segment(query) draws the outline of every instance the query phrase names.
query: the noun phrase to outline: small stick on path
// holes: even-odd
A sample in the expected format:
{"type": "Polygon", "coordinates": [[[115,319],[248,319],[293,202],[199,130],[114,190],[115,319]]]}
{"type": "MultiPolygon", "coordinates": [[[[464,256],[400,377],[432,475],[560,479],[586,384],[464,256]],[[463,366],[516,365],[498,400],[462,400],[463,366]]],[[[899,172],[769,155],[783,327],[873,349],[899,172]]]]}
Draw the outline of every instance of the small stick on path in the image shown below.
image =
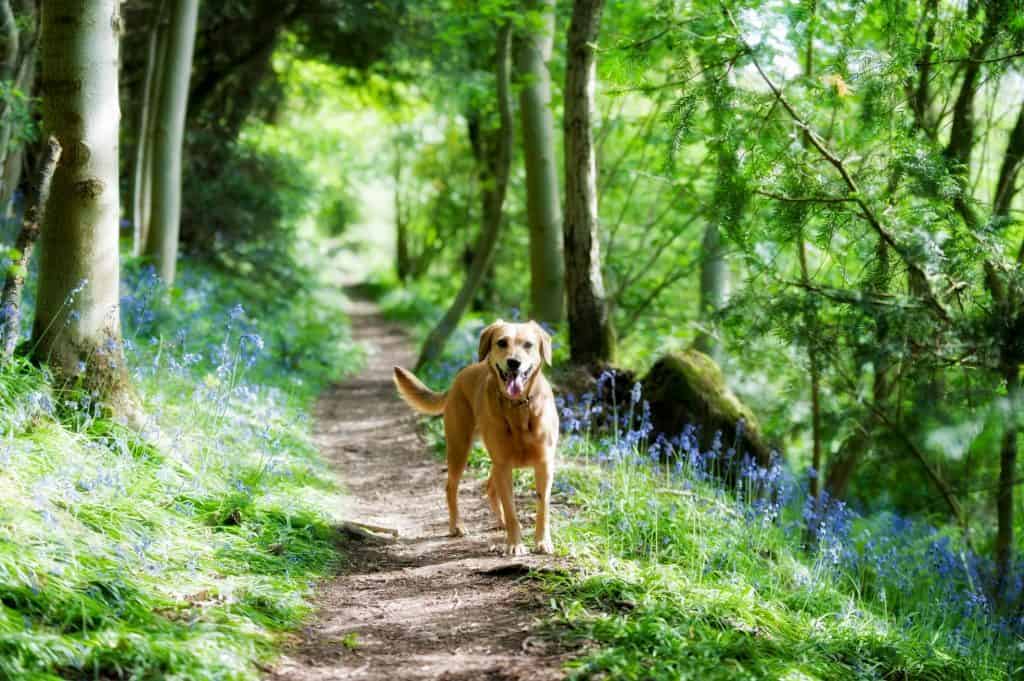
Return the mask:
{"type": "Polygon", "coordinates": [[[0,315],[2,322],[0,333],[2,340],[2,360],[7,361],[12,357],[20,335],[20,310],[22,293],[34,245],[38,238],[43,221],[53,175],[62,152],[62,148],[56,137],[51,136],[48,141],[45,153],[40,166],[39,183],[31,203],[25,212],[21,228],[15,244],[16,256],[9,268],[0,299],[0,315]]]}
{"type": "Polygon", "coordinates": [[[394,528],[390,528],[354,521],[342,521],[340,525],[340,529],[345,532],[360,538],[369,539],[383,539],[379,535],[388,535],[397,539],[399,536],[399,531],[394,528]]]}

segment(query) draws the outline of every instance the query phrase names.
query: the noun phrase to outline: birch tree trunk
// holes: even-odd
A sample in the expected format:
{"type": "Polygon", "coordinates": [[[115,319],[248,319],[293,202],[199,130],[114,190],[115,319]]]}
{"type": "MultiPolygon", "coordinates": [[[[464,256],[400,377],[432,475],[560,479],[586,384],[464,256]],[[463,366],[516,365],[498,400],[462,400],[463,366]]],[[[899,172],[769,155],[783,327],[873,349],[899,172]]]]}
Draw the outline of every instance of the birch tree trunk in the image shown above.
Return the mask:
{"type": "Polygon", "coordinates": [[[139,108],[140,115],[137,139],[133,186],[133,251],[136,256],[142,255],[148,238],[151,215],[151,203],[153,168],[153,151],[156,122],[155,117],[158,110],[157,95],[160,91],[167,53],[166,1],[162,0],[155,7],[149,39],[142,98],[139,108]]]}
{"type": "Polygon", "coordinates": [[[417,372],[427,363],[439,357],[448,339],[468,307],[491,265],[503,219],[503,208],[509,176],[513,141],[513,126],[511,106],[510,79],[511,27],[506,23],[498,32],[496,56],[496,78],[497,100],[500,120],[498,129],[489,135],[480,135],[484,138],[493,138],[490,143],[483,143],[484,173],[488,176],[482,181],[483,205],[481,230],[473,250],[473,259],[461,288],[452,304],[424,342],[416,367],[417,372]]]}
{"type": "Polygon", "coordinates": [[[168,285],[175,279],[181,211],[181,174],[184,131],[198,12],[198,0],[169,0],[169,20],[164,73],[159,84],[152,153],[151,208],[149,232],[143,254],[152,258],[161,279],[168,285]]]}
{"type": "Polygon", "coordinates": [[[596,70],[594,46],[598,36],[604,0],[574,0],[572,17],[568,33],[564,118],[566,194],[564,233],[564,245],[570,354],[572,362],[580,364],[609,362],[614,357],[615,337],[608,311],[603,282],[598,232],[599,226],[597,205],[596,161],[592,135],[596,70]]]}
{"type": "Polygon", "coordinates": [[[64,151],[54,174],[40,240],[39,280],[33,334],[33,353],[63,379],[80,379],[88,390],[97,390],[113,411],[124,413],[130,404],[130,392],[123,360],[119,307],[119,204],[118,159],[119,108],[118,79],[120,14],[118,0],[47,0],[42,10],[41,63],[42,110],[44,129],[57,138],[64,151]]]}
{"type": "Polygon", "coordinates": [[[561,323],[564,313],[564,261],[562,249],[562,221],[554,143],[554,123],[551,105],[551,80],[548,64],[552,53],[555,23],[555,0],[524,0],[524,8],[530,16],[540,20],[540,25],[525,32],[518,42],[516,63],[518,72],[523,78],[520,94],[520,114],[526,179],[531,277],[530,313],[536,319],[553,324],[561,323]]]}

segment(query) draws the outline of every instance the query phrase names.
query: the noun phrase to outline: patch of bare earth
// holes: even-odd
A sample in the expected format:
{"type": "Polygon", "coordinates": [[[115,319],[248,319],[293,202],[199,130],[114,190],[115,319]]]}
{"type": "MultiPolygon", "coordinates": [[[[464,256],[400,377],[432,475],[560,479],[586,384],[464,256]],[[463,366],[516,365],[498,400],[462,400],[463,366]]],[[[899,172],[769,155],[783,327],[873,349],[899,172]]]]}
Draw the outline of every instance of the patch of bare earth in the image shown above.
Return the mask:
{"type": "MultiPolygon", "coordinates": [[[[562,678],[567,653],[554,642],[538,635],[534,628],[544,611],[538,587],[521,578],[527,569],[552,565],[550,557],[506,558],[491,552],[491,546],[503,542],[484,499],[481,481],[468,474],[463,480],[459,498],[471,537],[449,539],[443,492],[445,465],[433,457],[418,434],[417,418],[397,397],[390,377],[394,365],[412,366],[414,359],[409,341],[400,329],[384,321],[371,303],[354,302],[349,310],[356,336],[372,349],[363,374],[327,390],[318,403],[316,436],[319,447],[332,464],[349,495],[345,518],[399,530],[399,539],[390,542],[354,537],[339,540],[344,562],[337,575],[320,586],[316,598],[317,612],[309,625],[296,636],[269,677],[274,680],[403,679],[543,681],[562,678]]],[[[517,505],[525,530],[532,533],[534,499],[520,498],[517,505]]]]}

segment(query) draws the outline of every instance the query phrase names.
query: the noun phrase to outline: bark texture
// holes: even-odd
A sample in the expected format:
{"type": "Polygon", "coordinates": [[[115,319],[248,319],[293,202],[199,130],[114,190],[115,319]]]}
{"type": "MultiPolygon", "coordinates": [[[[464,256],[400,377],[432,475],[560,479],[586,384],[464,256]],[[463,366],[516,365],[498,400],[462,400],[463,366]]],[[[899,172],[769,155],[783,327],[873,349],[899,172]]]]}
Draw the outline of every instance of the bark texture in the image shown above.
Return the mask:
{"type": "Polygon", "coordinates": [[[181,214],[182,159],[185,123],[198,13],[198,0],[169,0],[169,20],[164,73],[159,84],[152,153],[151,210],[149,230],[143,254],[152,258],[161,279],[166,283],[172,283],[175,277],[181,214]]]}
{"type": "Polygon", "coordinates": [[[597,194],[596,160],[593,139],[594,98],[596,63],[594,45],[597,39],[604,4],[603,0],[575,0],[568,35],[564,116],[565,136],[565,210],[564,241],[570,356],[573,363],[586,364],[609,362],[614,358],[615,338],[606,301],[601,267],[597,194]]]}
{"type": "Polygon", "coordinates": [[[42,164],[37,192],[30,199],[31,203],[26,211],[22,227],[18,235],[15,246],[18,255],[12,263],[8,272],[0,300],[0,317],[2,323],[2,357],[9,360],[13,355],[21,332],[21,302],[27,270],[40,231],[40,227],[45,214],[45,205],[48,199],[53,175],[61,153],[61,148],[55,137],[48,139],[47,148],[42,164]]]}
{"type": "Polygon", "coordinates": [[[516,57],[517,69],[523,81],[520,91],[520,114],[526,178],[531,276],[531,291],[530,310],[533,318],[553,324],[561,323],[564,315],[564,265],[562,237],[562,220],[555,152],[553,112],[551,106],[551,81],[548,63],[552,53],[555,23],[555,0],[524,0],[524,9],[541,24],[529,29],[519,39],[516,57]]]}
{"type": "Polygon", "coordinates": [[[118,87],[119,33],[121,23],[118,0],[48,0],[42,11],[41,64],[42,109],[44,128],[58,140],[64,151],[55,172],[40,239],[39,280],[33,334],[34,355],[63,379],[81,378],[85,387],[97,390],[116,412],[127,406],[128,387],[122,354],[119,303],[119,232],[118,138],[120,117],[118,87]]]}
{"type": "Polygon", "coordinates": [[[480,135],[492,139],[489,144],[484,144],[483,156],[486,160],[483,169],[486,176],[481,183],[483,208],[481,230],[473,251],[473,258],[462,286],[455,299],[443,317],[430,333],[425,341],[416,365],[417,371],[427,363],[439,357],[445,344],[473,299],[491,264],[504,217],[502,213],[509,176],[513,136],[510,83],[511,27],[507,24],[499,29],[495,61],[497,98],[499,114],[499,128],[491,135],[480,135]]]}

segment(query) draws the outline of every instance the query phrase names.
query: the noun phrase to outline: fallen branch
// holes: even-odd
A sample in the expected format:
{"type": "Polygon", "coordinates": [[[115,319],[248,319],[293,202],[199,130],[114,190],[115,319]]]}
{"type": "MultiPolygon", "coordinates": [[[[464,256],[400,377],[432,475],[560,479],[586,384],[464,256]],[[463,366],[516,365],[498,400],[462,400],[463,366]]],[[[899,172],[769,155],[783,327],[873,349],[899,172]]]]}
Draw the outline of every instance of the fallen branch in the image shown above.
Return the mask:
{"type": "Polygon", "coordinates": [[[38,188],[33,201],[26,209],[21,229],[16,240],[15,247],[16,254],[9,268],[0,299],[0,336],[2,340],[2,357],[5,362],[12,357],[20,335],[20,310],[22,294],[29,264],[35,243],[38,239],[50,190],[53,175],[62,151],[61,145],[56,138],[51,136],[48,141],[45,153],[41,163],[38,188]]]}
{"type": "Polygon", "coordinates": [[[354,521],[342,521],[339,526],[340,530],[358,538],[367,539],[382,539],[381,535],[389,535],[394,538],[399,538],[399,533],[398,529],[385,527],[354,521]]]}

